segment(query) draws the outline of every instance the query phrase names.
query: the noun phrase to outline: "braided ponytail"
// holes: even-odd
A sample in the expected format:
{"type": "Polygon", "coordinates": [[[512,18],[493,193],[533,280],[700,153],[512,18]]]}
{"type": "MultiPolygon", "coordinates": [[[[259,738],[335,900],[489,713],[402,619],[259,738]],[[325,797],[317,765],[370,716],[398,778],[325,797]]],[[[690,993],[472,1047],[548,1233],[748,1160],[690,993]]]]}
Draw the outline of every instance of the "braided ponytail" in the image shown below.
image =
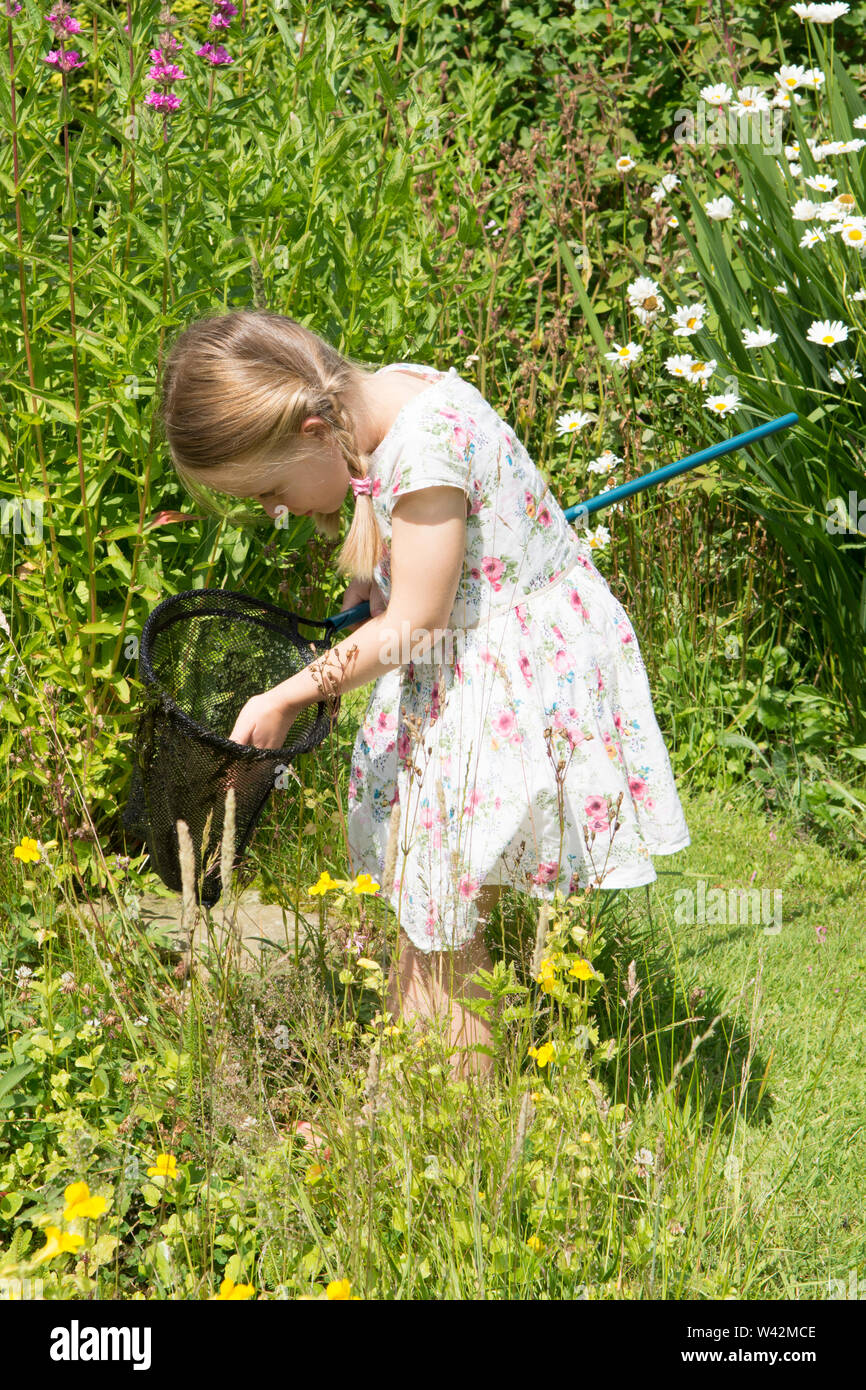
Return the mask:
{"type": "MultiPolygon", "coordinates": [[[[364,580],[372,579],[374,570],[380,558],[382,543],[371,495],[367,493],[355,497],[352,521],[337,559],[339,572],[364,580]]],[[[367,477],[367,469],[357,449],[354,436],[339,398],[335,392],[330,392],[330,423],[334,438],[344,457],[351,479],[359,480],[367,477]]],[[[329,514],[314,514],[314,519],[320,530],[334,538],[339,535],[340,512],[329,514]]]]}

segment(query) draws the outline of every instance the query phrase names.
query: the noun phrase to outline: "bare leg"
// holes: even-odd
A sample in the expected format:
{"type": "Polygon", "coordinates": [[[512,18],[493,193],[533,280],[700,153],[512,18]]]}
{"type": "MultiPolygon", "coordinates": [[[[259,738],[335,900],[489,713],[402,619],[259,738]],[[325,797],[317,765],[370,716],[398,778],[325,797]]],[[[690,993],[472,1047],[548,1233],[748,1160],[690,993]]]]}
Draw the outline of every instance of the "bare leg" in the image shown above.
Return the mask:
{"type": "MultiPolygon", "coordinates": [[[[456,1049],[449,1057],[453,1077],[490,1076],[494,1059],[483,1053],[476,1053],[471,1050],[475,1045],[490,1046],[491,1032],[489,1022],[471,1009],[472,998],[488,998],[487,991],[469,980],[477,969],[492,969],[492,964],[480,928],[471,942],[459,951],[423,953],[401,932],[397,958],[391,967],[386,998],[386,1007],[393,1015],[405,1018],[433,1019],[447,1015],[449,1043],[456,1049]]],[[[479,899],[479,915],[482,924],[498,896],[498,888],[483,889],[479,899]]]]}

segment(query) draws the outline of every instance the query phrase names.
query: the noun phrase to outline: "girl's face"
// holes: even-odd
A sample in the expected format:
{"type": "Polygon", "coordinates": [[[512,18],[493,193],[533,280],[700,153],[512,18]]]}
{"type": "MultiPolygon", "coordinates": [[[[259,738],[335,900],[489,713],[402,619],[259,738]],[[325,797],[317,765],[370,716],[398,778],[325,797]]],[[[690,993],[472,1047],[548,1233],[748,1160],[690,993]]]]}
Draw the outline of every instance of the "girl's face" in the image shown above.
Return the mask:
{"type": "Polygon", "coordinates": [[[314,513],[334,513],[340,509],[349,486],[350,476],[341,451],[333,439],[320,442],[317,452],[309,463],[303,464],[284,463],[281,468],[279,458],[272,459],[276,477],[267,491],[238,491],[235,495],[253,498],[259,501],[270,517],[277,518],[282,507],[294,516],[308,516],[314,513]]]}

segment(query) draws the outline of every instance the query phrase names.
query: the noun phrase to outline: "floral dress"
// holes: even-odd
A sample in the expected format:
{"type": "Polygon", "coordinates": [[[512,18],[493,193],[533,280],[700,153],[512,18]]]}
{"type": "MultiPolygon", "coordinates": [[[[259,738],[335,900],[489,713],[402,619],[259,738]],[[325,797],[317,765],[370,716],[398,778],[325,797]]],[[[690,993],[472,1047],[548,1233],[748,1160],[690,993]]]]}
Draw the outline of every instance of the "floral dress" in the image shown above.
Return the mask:
{"type": "Polygon", "coordinates": [[[353,872],[366,871],[376,877],[410,940],[423,952],[462,947],[478,929],[477,897],[483,885],[511,885],[538,898],[576,891],[590,883],[609,889],[635,888],[657,879],[651,856],[673,854],[691,843],[666,748],[655,717],[644,664],[632,624],[592,561],[589,545],[574,532],[519,439],[475,387],[451,367],[446,373],[413,363],[395,363],[381,369],[411,371],[434,383],[406,402],[370,459],[373,503],[384,547],[375,578],[385,598],[389,597],[391,513],[401,495],[439,485],[459,487],[468,497],[464,564],[447,632],[423,659],[402,647],[403,664],[377,679],[353,751],[348,798],[348,828],[353,872]],[[393,803],[400,803],[399,849],[393,882],[381,882],[393,803]]]}

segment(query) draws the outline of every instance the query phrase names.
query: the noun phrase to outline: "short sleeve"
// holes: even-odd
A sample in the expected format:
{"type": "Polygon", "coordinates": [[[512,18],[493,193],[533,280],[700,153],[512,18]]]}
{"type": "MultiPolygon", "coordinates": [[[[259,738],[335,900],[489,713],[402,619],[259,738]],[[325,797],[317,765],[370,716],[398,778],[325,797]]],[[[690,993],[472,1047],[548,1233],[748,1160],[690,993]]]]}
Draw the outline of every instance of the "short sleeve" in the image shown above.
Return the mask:
{"type": "Polygon", "coordinates": [[[471,486],[472,463],[475,448],[472,424],[465,411],[442,405],[406,433],[383,499],[389,518],[399,498],[409,493],[436,486],[458,487],[469,497],[471,486]]]}

